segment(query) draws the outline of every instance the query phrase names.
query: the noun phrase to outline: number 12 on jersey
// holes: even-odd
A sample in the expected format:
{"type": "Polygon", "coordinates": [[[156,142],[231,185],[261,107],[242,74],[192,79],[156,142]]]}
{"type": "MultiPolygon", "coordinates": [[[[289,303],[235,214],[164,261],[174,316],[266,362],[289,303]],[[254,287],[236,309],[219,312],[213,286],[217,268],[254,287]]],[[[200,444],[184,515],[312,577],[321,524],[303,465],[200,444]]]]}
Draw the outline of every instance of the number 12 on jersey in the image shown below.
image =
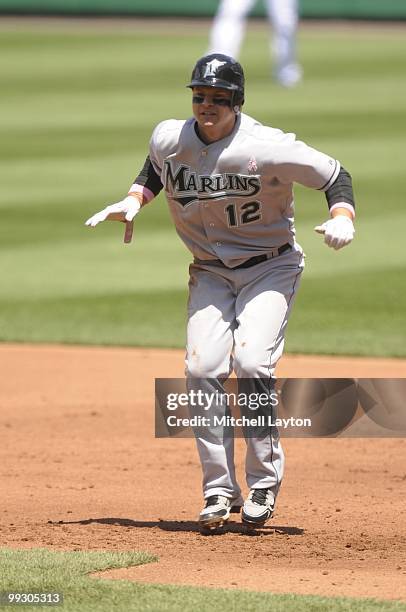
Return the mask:
{"type": "Polygon", "coordinates": [[[225,211],[229,227],[234,227],[247,224],[252,223],[261,219],[261,211],[260,213],[261,203],[257,201],[250,202],[247,202],[240,206],[233,203],[229,204],[225,207],[225,211]]]}

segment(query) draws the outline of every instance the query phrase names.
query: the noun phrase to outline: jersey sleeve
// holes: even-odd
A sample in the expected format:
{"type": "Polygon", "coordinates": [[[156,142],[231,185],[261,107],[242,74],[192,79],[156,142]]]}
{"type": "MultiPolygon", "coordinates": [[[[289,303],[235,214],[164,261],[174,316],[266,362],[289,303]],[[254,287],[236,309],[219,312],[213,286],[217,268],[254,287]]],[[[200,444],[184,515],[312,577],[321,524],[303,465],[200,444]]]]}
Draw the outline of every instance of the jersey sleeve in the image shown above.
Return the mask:
{"type": "Polygon", "coordinates": [[[149,152],[149,157],[154,170],[157,175],[161,176],[163,165],[162,143],[163,137],[163,133],[165,126],[166,122],[164,121],[157,125],[154,130],[151,137],[150,141],[149,152]]]}
{"type": "Polygon", "coordinates": [[[298,183],[307,187],[323,191],[327,191],[331,185],[335,182],[340,171],[340,163],[335,159],[309,146],[303,142],[295,140],[295,136],[291,133],[287,139],[291,141],[281,143],[276,154],[275,167],[277,178],[283,183],[298,183]]]}

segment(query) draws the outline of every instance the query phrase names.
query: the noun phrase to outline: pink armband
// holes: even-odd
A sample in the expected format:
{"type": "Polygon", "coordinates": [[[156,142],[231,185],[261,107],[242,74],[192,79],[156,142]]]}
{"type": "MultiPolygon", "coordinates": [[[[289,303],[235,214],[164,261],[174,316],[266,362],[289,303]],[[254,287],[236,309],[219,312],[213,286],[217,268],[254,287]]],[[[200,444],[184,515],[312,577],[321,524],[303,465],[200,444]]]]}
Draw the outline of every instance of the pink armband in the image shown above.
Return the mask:
{"type": "Polygon", "coordinates": [[[340,203],[337,203],[330,207],[330,214],[334,209],[339,208],[344,208],[351,212],[353,216],[354,219],[355,217],[355,211],[354,207],[351,204],[344,202],[340,203]]]}
{"type": "Polygon", "coordinates": [[[145,199],[147,203],[151,201],[155,196],[153,192],[149,189],[143,186],[136,183],[134,183],[131,187],[129,191],[128,195],[131,195],[131,193],[141,193],[145,199]]]}

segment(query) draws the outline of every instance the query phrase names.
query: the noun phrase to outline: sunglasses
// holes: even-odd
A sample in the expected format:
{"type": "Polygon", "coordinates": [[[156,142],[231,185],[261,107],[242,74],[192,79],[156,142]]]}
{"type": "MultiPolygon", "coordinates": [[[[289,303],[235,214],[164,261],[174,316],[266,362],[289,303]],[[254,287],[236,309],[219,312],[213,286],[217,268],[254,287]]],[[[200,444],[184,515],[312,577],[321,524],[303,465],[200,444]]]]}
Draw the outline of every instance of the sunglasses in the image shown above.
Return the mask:
{"type": "MultiPolygon", "coordinates": [[[[230,107],[231,105],[231,100],[227,98],[219,97],[215,96],[211,97],[209,96],[211,102],[215,105],[226,107],[230,107]]],[[[195,94],[197,95],[193,95],[192,100],[193,104],[201,104],[205,101],[206,96],[195,94]]]]}

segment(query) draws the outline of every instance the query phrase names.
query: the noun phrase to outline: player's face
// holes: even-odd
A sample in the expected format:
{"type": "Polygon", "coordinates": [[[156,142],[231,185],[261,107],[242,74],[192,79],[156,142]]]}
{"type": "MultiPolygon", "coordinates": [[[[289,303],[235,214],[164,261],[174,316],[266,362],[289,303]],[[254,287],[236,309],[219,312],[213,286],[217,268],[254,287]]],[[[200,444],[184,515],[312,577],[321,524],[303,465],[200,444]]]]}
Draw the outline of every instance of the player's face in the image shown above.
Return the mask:
{"type": "Polygon", "coordinates": [[[200,134],[210,142],[221,139],[230,133],[234,126],[236,116],[234,111],[231,107],[231,101],[232,93],[225,89],[201,86],[193,88],[193,112],[198,124],[200,134]]]}

